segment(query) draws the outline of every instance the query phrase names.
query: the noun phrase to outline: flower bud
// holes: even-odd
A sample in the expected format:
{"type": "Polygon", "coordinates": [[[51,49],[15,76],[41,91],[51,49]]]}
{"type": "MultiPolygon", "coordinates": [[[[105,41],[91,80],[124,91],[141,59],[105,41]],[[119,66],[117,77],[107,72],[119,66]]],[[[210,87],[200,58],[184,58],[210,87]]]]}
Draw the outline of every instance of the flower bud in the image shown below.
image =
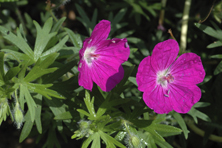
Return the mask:
{"type": "Polygon", "coordinates": [[[14,109],[14,119],[18,130],[19,129],[20,129],[23,123],[24,119],[23,111],[21,110],[18,102],[16,102],[16,105],[14,109]]]}
{"type": "Polygon", "coordinates": [[[131,132],[127,134],[126,137],[124,141],[128,146],[130,148],[140,148],[141,146],[141,142],[138,136],[131,132]]]}
{"type": "Polygon", "coordinates": [[[79,123],[80,130],[81,129],[88,129],[90,124],[91,124],[91,122],[83,120],[82,119],[79,123]]]}
{"type": "Polygon", "coordinates": [[[140,143],[140,139],[136,136],[132,136],[131,138],[133,138],[131,140],[132,144],[135,148],[139,147],[140,143]]]}

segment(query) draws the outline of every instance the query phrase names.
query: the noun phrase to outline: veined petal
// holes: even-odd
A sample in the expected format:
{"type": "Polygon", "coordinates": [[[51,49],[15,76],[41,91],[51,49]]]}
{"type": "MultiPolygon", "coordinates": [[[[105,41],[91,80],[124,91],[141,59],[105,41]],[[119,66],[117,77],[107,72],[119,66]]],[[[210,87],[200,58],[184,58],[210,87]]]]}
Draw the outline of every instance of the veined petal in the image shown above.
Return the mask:
{"type": "Polygon", "coordinates": [[[93,30],[93,31],[89,39],[89,46],[92,46],[97,44],[103,40],[106,40],[108,36],[111,29],[110,21],[106,20],[101,20],[95,27],[93,30]]]}
{"type": "Polygon", "coordinates": [[[91,75],[91,71],[89,67],[88,66],[85,61],[81,60],[80,60],[78,68],[79,73],[78,80],[79,85],[84,87],[85,89],[92,90],[93,86],[92,76],[91,75]]]}
{"type": "Polygon", "coordinates": [[[169,68],[169,67],[175,60],[177,56],[179,51],[179,47],[177,42],[176,41],[172,39],[169,39],[167,40],[157,44],[154,48],[153,51],[151,58],[151,62],[152,66],[156,72],[159,71],[165,70],[165,69],[169,68]]]}
{"type": "Polygon", "coordinates": [[[145,58],[144,58],[139,65],[138,70],[136,77],[136,79],[138,86],[138,90],[142,91],[143,92],[145,91],[149,93],[155,88],[157,84],[156,83],[156,74],[153,69],[151,65],[151,57],[149,56],[145,58]]]}
{"type": "Polygon", "coordinates": [[[107,40],[101,41],[97,47],[95,54],[99,55],[98,61],[99,60],[108,65],[109,65],[115,69],[118,70],[120,65],[124,62],[127,61],[130,54],[130,50],[129,47],[127,43],[127,39],[119,39],[115,38],[117,39],[107,40]]]}
{"type": "Polygon", "coordinates": [[[152,109],[154,110],[154,112],[161,114],[168,113],[173,110],[172,109],[171,102],[169,101],[169,97],[166,97],[164,94],[166,90],[165,90],[159,85],[151,92],[149,92],[145,91],[143,95],[143,99],[147,106],[152,109]]]}
{"type": "Polygon", "coordinates": [[[193,84],[197,84],[202,82],[205,76],[205,71],[202,64],[200,57],[194,53],[184,53],[186,54],[182,54],[172,65],[170,69],[170,73],[174,76],[174,83],[176,83],[182,85],[193,84]]]}
{"type": "Polygon", "coordinates": [[[172,105],[172,107],[176,112],[181,113],[185,113],[189,112],[189,111],[194,104],[200,100],[201,96],[201,92],[200,88],[195,85],[191,85],[186,87],[179,85],[175,84],[171,84],[170,86],[169,84],[170,92],[170,96],[169,98],[172,105]]]}
{"type": "Polygon", "coordinates": [[[91,72],[92,80],[104,91],[109,91],[117,85],[122,79],[124,75],[124,71],[121,65],[120,64],[117,70],[112,67],[113,66],[108,65],[105,63],[102,62],[104,61],[96,60],[98,61],[94,61],[91,68],[91,72]]]}

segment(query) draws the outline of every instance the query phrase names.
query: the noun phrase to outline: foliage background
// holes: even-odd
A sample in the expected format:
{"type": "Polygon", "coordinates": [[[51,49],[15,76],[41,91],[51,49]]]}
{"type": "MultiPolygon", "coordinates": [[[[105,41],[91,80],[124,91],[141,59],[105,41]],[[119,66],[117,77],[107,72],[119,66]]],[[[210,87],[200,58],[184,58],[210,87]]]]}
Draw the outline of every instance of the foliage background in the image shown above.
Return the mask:
{"type": "MultiPolygon", "coordinates": [[[[80,147],[86,138],[80,140],[70,139],[74,132],[79,130],[80,121],[88,120],[76,109],[81,109],[92,113],[93,105],[98,112],[103,99],[115,98],[113,102],[123,100],[118,104],[113,103],[114,109],[103,110],[101,114],[105,119],[111,116],[113,120],[118,120],[119,116],[114,114],[117,113],[122,117],[120,121],[125,122],[133,120],[126,117],[127,111],[132,112],[139,108],[143,108],[142,112],[134,119],[149,117],[148,119],[155,122],[159,118],[164,118],[161,123],[175,126],[183,130],[182,135],[176,128],[174,133],[171,131],[164,137],[168,143],[174,147],[221,147],[221,143],[213,141],[208,139],[211,134],[222,136],[222,122],[221,115],[222,111],[221,107],[222,103],[221,92],[222,72],[221,51],[222,41],[221,20],[222,2],[218,0],[215,1],[212,11],[206,21],[201,24],[196,24],[200,20],[204,20],[210,11],[213,1],[204,0],[200,1],[196,0],[192,0],[189,16],[187,38],[187,46],[186,51],[196,53],[201,56],[206,73],[206,77],[203,83],[199,85],[203,93],[200,103],[193,107],[193,112],[184,115],[180,115],[173,112],[168,115],[157,115],[147,108],[141,99],[142,93],[138,91],[135,82],[135,77],[138,65],[142,59],[152,53],[152,49],[158,43],[171,37],[167,32],[170,27],[176,40],[180,43],[181,28],[184,5],[184,0],[172,1],[168,0],[165,8],[161,8],[161,0],[126,0],[122,1],[116,0],[96,0],[92,1],[86,0],[69,1],[61,0],[57,0],[51,1],[53,8],[43,0],[37,1],[17,0],[0,0],[0,46],[2,65],[1,74],[5,81],[1,83],[1,98],[7,98],[11,111],[7,111],[8,118],[1,116],[0,137],[0,147],[13,147],[24,140],[21,146],[38,147],[53,147],[53,143],[58,147],[80,147]],[[96,24],[103,19],[111,20],[112,26],[112,30],[109,37],[127,38],[131,49],[131,54],[128,62],[124,63],[124,69],[129,75],[124,77],[125,83],[120,84],[112,93],[103,93],[95,86],[89,97],[84,100],[85,92],[77,83],[78,77],[77,65],[78,59],[78,50],[81,48],[83,39],[88,37],[96,24]],[[25,116],[23,128],[17,131],[16,126],[13,120],[13,108],[16,108],[16,102],[19,102],[25,116]],[[185,124],[186,119],[196,121],[196,125],[207,133],[202,137],[198,135],[185,124]],[[157,30],[160,10],[165,10],[164,24],[166,31],[157,30]],[[32,58],[23,56],[28,53],[22,41],[25,41],[31,48],[35,50],[32,58]],[[39,40],[39,46],[44,46],[41,53],[36,46],[36,40],[39,40]],[[40,70],[45,72],[34,77],[31,76],[40,70]],[[47,54],[46,50],[54,49],[54,54],[47,54]],[[35,103],[39,110],[34,111],[33,107],[35,103]],[[12,74],[5,73],[12,68],[12,74]],[[39,28],[47,24],[43,30],[39,28]],[[94,103],[90,99],[95,96],[94,103]],[[33,129],[25,128],[32,125],[33,129]],[[53,34],[53,31],[58,32],[58,35],[53,34]],[[18,38],[12,35],[13,33],[17,34],[18,38]],[[39,115],[38,122],[35,114],[39,115]],[[87,108],[87,100],[88,104],[92,108],[87,108]],[[53,29],[50,31],[50,22],[53,29]],[[23,78],[28,81],[21,82],[23,78]],[[11,52],[13,51],[19,52],[20,54],[11,52]],[[40,41],[41,37],[46,40],[40,41]],[[55,16],[54,20],[49,18],[55,16]],[[29,113],[33,115],[30,119],[29,113]],[[34,19],[37,23],[32,23],[34,19]],[[31,138],[25,140],[27,136],[31,138]],[[25,101],[21,102],[22,97],[25,101]],[[35,100],[34,104],[31,100],[35,100]],[[10,135],[14,135],[13,139],[10,135]],[[37,146],[34,142],[38,142],[37,146]],[[26,99],[30,98],[29,93],[32,99],[26,99]],[[33,89],[31,89],[30,82],[33,89]],[[28,141],[31,140],[30,145],[28,141]]],[[[128,125],[121,129],[111,129],[117,133],[107,132],[113,137],[120,141],[123,145],[127,145],[126,138],[119,138],[114,136],[119,133],[126,131],[126,127],[132,128],[133,133],[141,132],[140,126],[135,123],[134,126],[128,125]]],[[[149,147],[156,147],[151,138],[149,147]]],[[[92,123],[96,120],[90,119],[92,123]]],[[[112,125],[113,121],[107,125],[112,125]]]]}

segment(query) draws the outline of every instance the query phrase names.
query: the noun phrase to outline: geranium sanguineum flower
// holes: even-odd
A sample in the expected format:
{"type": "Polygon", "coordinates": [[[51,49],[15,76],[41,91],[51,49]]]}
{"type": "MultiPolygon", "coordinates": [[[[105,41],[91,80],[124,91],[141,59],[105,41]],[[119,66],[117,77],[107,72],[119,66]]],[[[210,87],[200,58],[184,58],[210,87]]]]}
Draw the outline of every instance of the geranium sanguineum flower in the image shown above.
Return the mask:
{"type": "Polygon", "coordinates": [[[152,55],[147,57],[143,59],[139,65],[138,72],[136,76],[136,80],[138,84],[138,89],[143,92],[143,99],[147,106],[152,109],[157,113],[161,114],[168,113],[173,110],[179,113],[187,113],[196,102],[198,102],[201,97],[201,89],[195,84],[202,82],[205,76],[205,73],[200,57],[193,53],[185,53],[181,55],[178,59],[176,59],[179,51],[179,47],[177,41],[170,39],[163,42],[157,44],[154,48],[152,55]]]}
{"type": "Polygon", "coordinates": [[[111,27],[110,22],[106,20],[101,20],[95,27],[90,37],[84,40],[82,49],[79,52],[80,59],[78,67],[79,75],[79,85],[84,87],[85,89],[92,90],[94,81],[103,91],[109,91],[112,89],[123,79],[124,73],[123,67],[120,65],[124,62],[127,61],[129,56],[130,52],[129,46],[126,38],[123,39],[115,38],[108,40],[106,40],[109,34],[111,27]]]}

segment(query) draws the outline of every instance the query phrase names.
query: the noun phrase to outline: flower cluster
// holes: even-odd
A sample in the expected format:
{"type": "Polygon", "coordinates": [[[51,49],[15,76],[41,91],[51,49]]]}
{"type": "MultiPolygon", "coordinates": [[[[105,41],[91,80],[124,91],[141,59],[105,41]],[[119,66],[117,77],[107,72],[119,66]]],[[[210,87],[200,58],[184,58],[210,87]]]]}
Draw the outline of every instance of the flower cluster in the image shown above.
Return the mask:
{"type": "MultiPolygon", "coordinates": [[[[187,113],[196,102],[198,102],[201,97],[201,89],[195,85],[202,82],[205,76],[205,72],[200,57],[193,53],[187,53],[183,54],[176,60],[179,50],[178,44],[174,39],[170,39],[156,45],[151,56],[144,58],[139,65],[138,71],[136,76],[136,80],[138,84],[138,89],[143,92],[143,99],[147,106],[152,109],[157,113],[163,114],[164,113],[168,113],[173,110],[180,113],[187,113]]],[[[129,46],[126,38],[122,39],[115,38],[107,40],[111,27],[110,22],[106,20],[102,20],[95,27],[90,37],[84,40],[83,46],[79,53],[80,59],[78,67],[79,73],[79,85],[84,87],[85,89],[92,90],[94,81],[103,91],[111,91],[123,78],[124,74],[124,70],[121,64],[128,60],[130,52],[129,46]]]]}

